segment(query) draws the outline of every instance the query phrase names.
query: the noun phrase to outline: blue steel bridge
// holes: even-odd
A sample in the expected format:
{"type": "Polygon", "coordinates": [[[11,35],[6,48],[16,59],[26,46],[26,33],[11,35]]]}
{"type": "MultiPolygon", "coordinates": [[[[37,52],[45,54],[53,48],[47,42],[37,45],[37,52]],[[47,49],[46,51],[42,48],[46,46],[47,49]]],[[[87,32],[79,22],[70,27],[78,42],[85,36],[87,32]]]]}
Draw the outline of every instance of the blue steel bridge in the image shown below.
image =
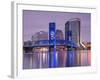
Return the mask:
{"type": "MultiPolygon", "coordinates": [[[[28,45],[24,45],[24,47],[23,45],[24,49],[30,49],[36,47],[48,47],[53,45],[54,44],[50,44],[49,41],[50,40],[39,40],[34,43],[36,44],[32,44],[32,43],[28,45]]],[[[74,41],[59,40],[56,40],[56,46],[61,46],[70,47],[77,48],[78,47],[77,44],[76,45],[74,41]]]]}

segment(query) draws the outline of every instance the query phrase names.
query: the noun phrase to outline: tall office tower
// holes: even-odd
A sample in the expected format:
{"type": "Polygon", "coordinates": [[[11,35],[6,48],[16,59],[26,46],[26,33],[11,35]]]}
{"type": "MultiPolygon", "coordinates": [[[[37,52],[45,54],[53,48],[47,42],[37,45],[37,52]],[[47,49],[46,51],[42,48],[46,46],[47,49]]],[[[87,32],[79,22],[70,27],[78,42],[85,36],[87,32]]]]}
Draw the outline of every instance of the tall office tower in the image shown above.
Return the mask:
{"type": "Polygon", "coordinates": [[[50,69],[52,67],[57,67],[57,62],[58,64],[57,59],[56,46],[56,27],[55,23],[49,23],[49,65],[50,69]]]}
{"type": "Polygon", "coordinates": [[[66,65],[67,67],[76,66],[76,62],[77,64],[76,60],[77,60],[75,48],[80,47],[80,19],[76,18],[72,19],[70,19],[65,25],[65,41],[67,49],[67,54],[66,65]]]}
{"type": "Polygon", "coordinates": [[[74,18],[72,19],[71,19],[68,21],[67,22],[65,25],[65,39],[67,42],[67,36],[68,38],[67,33],[70,29],[72,32],[72,40],[74,44],[75,47],[75,45],[79,47],[80,45],[80,19],[78,18],[74,18]]]}

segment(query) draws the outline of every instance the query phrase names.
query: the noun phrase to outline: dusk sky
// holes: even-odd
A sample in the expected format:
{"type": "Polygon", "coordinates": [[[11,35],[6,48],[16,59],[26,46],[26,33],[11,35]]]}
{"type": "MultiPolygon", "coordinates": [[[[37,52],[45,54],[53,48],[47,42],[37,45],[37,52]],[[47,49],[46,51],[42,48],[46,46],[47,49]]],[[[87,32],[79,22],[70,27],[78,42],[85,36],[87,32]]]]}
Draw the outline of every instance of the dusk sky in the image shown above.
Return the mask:
{"type": "Polygon", "coordinates": [[[80,18],[81,22],[81,37],[80,35],[82,43],[83,41],[87,42],[86,41],[90,42],[91,40],[91,14],[89,13],[79,13],[63,12],[56,12],[52,11],[54,12],[48,11],[41,11],[27,10],[23,10],[23,28],[24,32],[23,30],[24,41],[31,40],[32,35],[33,35],[37,32],[41,31],[45,31],[48,32],[49,24],[51,22],[55,22],[56,24],[56,29],[59,29],[63,31],[64,34],[65,29],[64,31],[65,27],[65,24],[69,19],[74,18],[80,18]]]}

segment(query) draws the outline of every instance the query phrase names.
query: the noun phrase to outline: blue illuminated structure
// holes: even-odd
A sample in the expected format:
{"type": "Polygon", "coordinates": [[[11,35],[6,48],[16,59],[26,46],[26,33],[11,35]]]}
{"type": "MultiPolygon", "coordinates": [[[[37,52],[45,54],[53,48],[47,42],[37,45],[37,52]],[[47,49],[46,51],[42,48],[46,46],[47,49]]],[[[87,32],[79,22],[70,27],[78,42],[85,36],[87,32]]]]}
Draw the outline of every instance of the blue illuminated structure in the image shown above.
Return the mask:
{"type": "Polygon", "coordinates": [[[49,44],[54,46],[55,44],[56,46],[56,30],[55,23],[49,23],[49,44]]]}
{"type": "Polygon", "coordinates": [[[56,27],[55,23],[49,23],[49,68],[50,68],[54,67],[52,68],[57,67],[58,63],[56,49],[56,27]]]}

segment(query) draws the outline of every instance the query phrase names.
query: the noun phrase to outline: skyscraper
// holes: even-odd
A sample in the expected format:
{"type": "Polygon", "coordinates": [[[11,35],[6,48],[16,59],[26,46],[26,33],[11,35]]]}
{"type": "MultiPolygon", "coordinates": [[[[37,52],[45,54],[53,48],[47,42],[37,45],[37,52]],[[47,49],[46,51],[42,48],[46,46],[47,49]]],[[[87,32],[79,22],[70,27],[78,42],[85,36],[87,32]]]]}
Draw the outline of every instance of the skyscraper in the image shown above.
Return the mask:
{"type": "Polygon", "coordinates": [[[76,53],[75,48],[80,47],[80,19],[78,18],[73,18],[75,19],[70,19],[70,20],[66,22],[65,27],[65,41],[67,48],[67,53],[66,66],[69,67],[76,66],[76,53]]]}
{"type": "Polygon", "coordinates": [[[66,42],[69,36],[67,34],[68,31],[71,31],[72,33],[72,39],[73,43],[77,46],[80,46],[80,19],[78,18],[74,18],[72,19],[71,19],[65,23],[65,38],[66,42]]]}

